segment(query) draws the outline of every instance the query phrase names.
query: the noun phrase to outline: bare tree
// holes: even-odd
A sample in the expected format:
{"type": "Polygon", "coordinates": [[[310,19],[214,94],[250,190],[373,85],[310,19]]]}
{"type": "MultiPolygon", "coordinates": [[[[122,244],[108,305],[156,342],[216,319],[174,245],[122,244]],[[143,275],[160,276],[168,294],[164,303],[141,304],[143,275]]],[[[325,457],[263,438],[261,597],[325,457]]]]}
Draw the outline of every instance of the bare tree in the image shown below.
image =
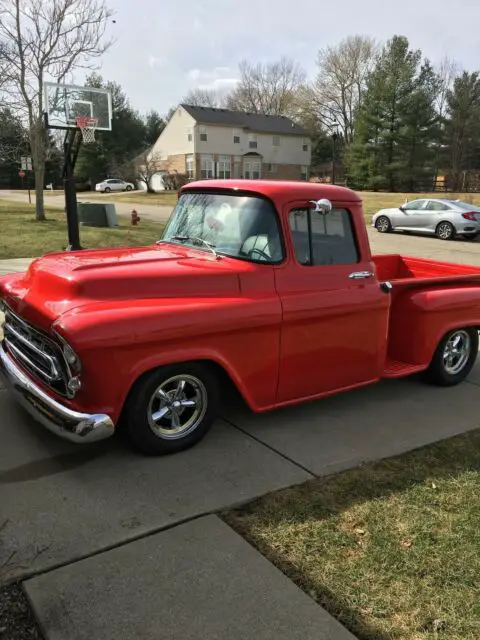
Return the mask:
{"type": "Polygon", "coordinates": [[[112,14],[105,4],[105,0],[0,0],[0,41],[4,43],[3,54],[9,69],[2,91],[7,97],[7,103],[21,112],[27,124],[32,158],[34,166],[36,198],[36,220],[45,220],[43,193],[46,155],[48,146],[48,138],[43,119],[44,106],[43,101],[44,81],[53,79],[61,84],[75,69],[88,67],[92,60],[102,55],[111,43],[103,42],[107,21],[112,14]]]}
{"type": "Polygon", "coordinates": [[[188,92],[184,97],[181,102],[188,105],[195,106],[199,106],[216,108],[220,106],[221,102],[220,98],[215,91],[206,89],[197,88],[188,92]]]}
{"type": "Polygon", "coordinates": [[[279,61],[266,64],[261,63],[252,64],[245,60],[239,64],[240,76],[240,81],[233,91],[225,97],[225,106],[230,109],[269,115],[281,115],[293,117],[297,114],[297,99],[299,91],[306,78],[305,72],[301,66],[293,60],[283,57],[279,61]]]}
{"type": "MultiPolygon", "coordinates": [[[[448,57],[444,57],[443,59],[435,70],[438,77],[438,91],[435,103],[436,108],[440,121],[440,125],[445,134],[445,120],[447,113],[448,102],[447,97],[453,86],[455,79],[460,74],[460,69],[456,62],[448,57]]],[[[442,158],[442,152],[444,139],[440,139],[437,143],[434,161],[434,184],[437,185],[439,170],[442,158]]]]}
{"type": "Polygon", "coordinates": [[[144,183],[145,183],[148,193],[153,193],[154,191],[152,187],[152,177],[159,171],[161,159],[159,154],[154,151],[154,147],[146,149],[146,150],[134,159],[135,172],[138,179],[144,183]]]}
{"type": "Polygon", "coordinates": [[[319,51],[317,60],[318,72],[314,81],[305,88],[302,94],[302,108],[310,118],[315,120],[327,130],[333,122],[337,122],[342,136],[347,144],[353,139],[355,115],[365,89],[367,78],[375,59],[377,48],[375,41],[368,37],[356,35],[347,37],[335,46],[330,46],[319,51]]]}
{"type": "Polygon", "coordinates": [[[453,60],[445,56],[443,59],[435,70],[438,76],[439,82],[439,88],[436,101],[436,107],[440,118],[444,118],[447,104],[447,96],[449,91],[452,87],[455,79],[460,73],[460,69],[457,63],[453,60]]]}

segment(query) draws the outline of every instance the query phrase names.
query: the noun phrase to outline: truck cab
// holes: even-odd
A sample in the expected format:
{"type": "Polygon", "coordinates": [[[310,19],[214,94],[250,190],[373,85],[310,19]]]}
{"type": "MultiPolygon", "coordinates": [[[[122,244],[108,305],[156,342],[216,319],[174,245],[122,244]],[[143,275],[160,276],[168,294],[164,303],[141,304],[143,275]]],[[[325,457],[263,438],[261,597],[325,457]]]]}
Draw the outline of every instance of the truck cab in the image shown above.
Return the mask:
{"type": "Polygon", "coordinates": [[[5,314],[4,337],[0,349],[0,371],[15,397],[49,429],[77,443],[108,437],[122,424],[134,443],[143,453],[166,454],[190,447],[206,435],[219,408],[225,384],[234,384],[252,411],[265,411],[374,383],[384,377],[400,377],[424,370],[435,384],[456,385],[468,375],[477,357],[480,320],[480,268],[395,255],[372,257],[360,198],[351,190],[337,186],[292,182],[233,180],[207,180],[184,186],[162,237],[154,246],[51,254],[34,262],[27,273],[0,279],[0,294],[5,314]]]}

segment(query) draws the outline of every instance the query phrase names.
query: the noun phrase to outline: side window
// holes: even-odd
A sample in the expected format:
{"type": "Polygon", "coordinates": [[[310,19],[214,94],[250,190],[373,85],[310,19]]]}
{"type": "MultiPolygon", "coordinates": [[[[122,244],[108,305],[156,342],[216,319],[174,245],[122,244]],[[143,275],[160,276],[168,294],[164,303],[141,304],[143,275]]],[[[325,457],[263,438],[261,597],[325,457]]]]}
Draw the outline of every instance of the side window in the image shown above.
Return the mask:
{"type": "Polygon", "coordinates": [[[423,200],[417,200],[410,202],[403,207],[404,209],[408,211],[413,210],[417,210],[422,209],[425,201],[423,200]]]}
{"type": "Polygon", "coordinates": [[[359,255],[356,243],[355,234],[350,215],[346,209],[333,209],[330,213],[323,215],[306,208],[292,210],[289,215],[289,221],[296,259],[301,265],[319,266],[349,264],[356,264],[359,260],[359,255]]]}
{"type": "Polygon", "coordinates": [[[441,202],[437,200],[432,200],[427,203],[426,209],[432,211],[446,211],[451,209],[448,206],[441,202]]]}

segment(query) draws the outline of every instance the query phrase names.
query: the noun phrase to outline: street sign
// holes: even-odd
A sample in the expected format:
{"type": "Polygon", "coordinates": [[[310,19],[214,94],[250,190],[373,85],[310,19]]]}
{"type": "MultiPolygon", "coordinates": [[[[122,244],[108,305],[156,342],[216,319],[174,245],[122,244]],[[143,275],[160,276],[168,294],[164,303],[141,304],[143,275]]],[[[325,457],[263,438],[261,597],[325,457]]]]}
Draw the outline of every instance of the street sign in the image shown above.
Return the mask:
{"type": "Polygon", "coordinates": [[[26,170],[31,171],[32,169],[32,158],[27,156],[22,156],[21,159],[21,166],[22,170],[26,170]]]}
{"type": "Polygon", "coordinates": [[[25,176],[25,172],[23,170],[19,170],[18,174],[20,178],[24,178],[25,176]]]}

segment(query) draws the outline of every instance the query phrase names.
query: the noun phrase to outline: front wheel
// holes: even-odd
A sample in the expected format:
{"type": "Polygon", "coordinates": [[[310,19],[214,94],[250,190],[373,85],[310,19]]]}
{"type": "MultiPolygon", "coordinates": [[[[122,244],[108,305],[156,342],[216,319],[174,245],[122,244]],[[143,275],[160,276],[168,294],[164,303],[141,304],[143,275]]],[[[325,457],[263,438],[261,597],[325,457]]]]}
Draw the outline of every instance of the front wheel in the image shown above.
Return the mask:
{"type": "Polygon", "coordinates": [[[463,328],[461,329],[456,329],[447,333],[440,342],[436,350],[427,373],[429,380],[433,383],[440,386],[453,386],[458,384],[464,380],[470,373],[477,357],[479,344],[478,330],[471,328],[463,328]]]}
{"type": "Polygon", "coordinates": [[[218,404],[217,378],[210,367],[195,362],[162,367],[146,375],[137,382],[127,402],[125,417],[125,425],[126,431],[133,444],[146,455],[164,455],[178,452],[196,444],[206,435],[216,415],[218,404]]]}
{"type": "Polygon", "coordinates": [[[451,223],[445,221],[440,223],[439,224],[436,229],[436,233],[437,237],[443,240],[452,240],[455,234],[455,229],[451,223]]]}
{"type": "Polygon", "coordinates": [[[385,216],[380,216],[375,222],[375,227],[379,233],[387,233],[391,232],[392,228],[392,226],[389,218],[385,216]]]}
{"type": "Polygon", "coordinates": [[[106,187],[104,190],[104,193],[109,193],[111,192],[111,188],[110,187],[106,187]]]}

